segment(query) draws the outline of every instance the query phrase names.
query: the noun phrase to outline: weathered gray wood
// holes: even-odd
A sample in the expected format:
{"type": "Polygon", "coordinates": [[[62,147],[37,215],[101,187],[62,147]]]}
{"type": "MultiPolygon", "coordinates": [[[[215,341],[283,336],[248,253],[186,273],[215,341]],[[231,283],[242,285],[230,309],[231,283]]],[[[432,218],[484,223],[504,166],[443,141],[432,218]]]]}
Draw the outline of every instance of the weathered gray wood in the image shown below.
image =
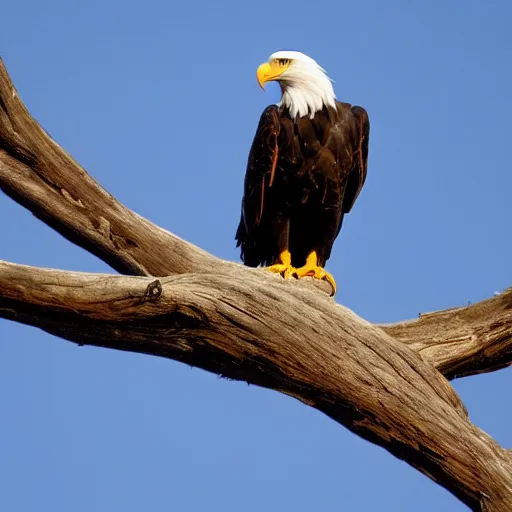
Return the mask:
{"type": "Polygon", "coordinates": [[[74,342],[162,356],[288,394],[319,410],[362,437],[387,449],[455,494],[473,510],[512,511],[512,456],[468,420],[463,404],[441,372],[449,378],[491,371],[511,364],[512,288],[495,298],[464,308],[432,313],[417,320],[379,327],[368,323],[327,296],[328,286],[313,280],[288,280],[217,258],[158,227],[123,206],[95,182],[31,117],[17,94],[0,59],[0,188],[68,239],[95,254],[118,271],[137,276],[165,276],[169,277],[130,277],[57,271],[0,262],[0,317],[31,325],[74,342]]]}

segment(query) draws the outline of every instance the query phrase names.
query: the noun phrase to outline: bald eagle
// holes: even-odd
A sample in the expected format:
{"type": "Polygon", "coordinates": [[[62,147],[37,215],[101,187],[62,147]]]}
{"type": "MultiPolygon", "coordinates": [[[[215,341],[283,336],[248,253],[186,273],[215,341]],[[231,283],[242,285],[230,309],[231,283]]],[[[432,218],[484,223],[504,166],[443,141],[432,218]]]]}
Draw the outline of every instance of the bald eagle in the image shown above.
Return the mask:
{"type": "Polygon", "coordinates": [[[331,81],[324,70],[311,58],[302,53],[293,51],[280,51],[271,55],[268,61],[257,68],[257,80],[261,87],[268,81],[276,81],[280,84],[282,95],[280,102],[269,106],[262,113],[249,154],[245,178],[240,221],[236,234],[237,247],[241,246],[241,258],[244,264],[252,267],[267,266],[269,270],[285,277],[300,277],[309,276],[329,281],[334,295],[336,291],[336,281],[324,268],[341,228],[344,215],[350,212],[365,182],[367,173],[369,134],[369,120],[366,109],[337,101],[331,81]]]}

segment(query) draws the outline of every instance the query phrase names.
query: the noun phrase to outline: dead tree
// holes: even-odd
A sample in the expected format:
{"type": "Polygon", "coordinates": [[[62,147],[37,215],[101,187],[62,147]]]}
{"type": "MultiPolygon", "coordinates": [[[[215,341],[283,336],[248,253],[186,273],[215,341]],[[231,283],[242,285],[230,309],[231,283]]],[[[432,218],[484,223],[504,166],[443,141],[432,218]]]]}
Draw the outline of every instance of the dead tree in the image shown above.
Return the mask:
{"type": "Polygon", "coordinates": [[[422,315],[419,319],[390,325],[372,325],[330,298],[317,280],[285,280],[278,276],[219,259],[142,218],[112,197],[42,129],[25,108],[0,58],[0,186],[4,192],[66,238],[95,255],[123,275],[94,274],[62,271],[0,262],[0,317],[39,328],[72,342],[167,357],[214,373],[285,393],[322,412],[361,437],[388,450],[450,491],[474,511],[510,512],[512,508],[512,453],[498,445],[491,437],[470,422],[464,405],[447,380],[500,369],[512,364],[512,288],[491,299],[469,306],[422,315]]]}

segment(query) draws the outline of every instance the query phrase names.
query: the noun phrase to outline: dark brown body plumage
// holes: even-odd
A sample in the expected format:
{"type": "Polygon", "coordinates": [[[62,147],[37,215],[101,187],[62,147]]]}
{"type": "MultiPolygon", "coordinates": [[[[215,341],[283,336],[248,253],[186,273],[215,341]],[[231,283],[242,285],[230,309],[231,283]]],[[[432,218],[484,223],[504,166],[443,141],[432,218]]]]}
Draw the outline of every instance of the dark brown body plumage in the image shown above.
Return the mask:
{"type": "Polygon", "coordinates": [[[312,120],[307,115],[293,122],[287,109],[273,105],[266,108],[261,117],[249,155],[244,187],[241,218],[236,235],[237,247],[241,245],[241,256],[243,263],[251,267],[273,265],[279,261],[279,253],[288,248],[292,256],[292,266],[297,267],[304,265],[307,255],[314,249],[319,257],[318,264],[323,267],[330,256],[333,244],[340,231],[344,215],[350,211],[366,180],[369,136],[369,121],[367,113],[362,107],[336,102],[337,108],[326,108],[316,113],[312,120]]]}

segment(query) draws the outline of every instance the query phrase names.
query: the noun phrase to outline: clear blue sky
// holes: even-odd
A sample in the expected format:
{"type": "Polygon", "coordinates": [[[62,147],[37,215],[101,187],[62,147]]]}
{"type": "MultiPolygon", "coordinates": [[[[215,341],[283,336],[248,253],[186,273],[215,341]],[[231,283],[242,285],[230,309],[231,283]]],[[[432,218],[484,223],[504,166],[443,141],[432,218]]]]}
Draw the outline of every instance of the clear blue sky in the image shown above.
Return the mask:
{"type": "MultiPolygon", "coordinates": [[[[368,181],[337,242],[329,266],[341,287],[336,299],[371,321],[388,322],[415,317],[418,313],[478,301],[512,284],[510,222],[512,218],[510,136],[512,75],[510,69],[512,3],[505,1],[338,1],[172,2],[22,0],[1,5],[0,53],[26,105],[47,130],[112,193],[130,207],[160,225],[223,258],[239,260],[234,244],[246,159],[260,113],[267,104],[278,100],[278,87],[273,83],[262,93],[255,80],[256,67],[277,49],[300,49],[319,61],[334,80],[338,98],[367,107],[372,122],[368,181]]],[[[73,345],[36,330],[0,320],[0,510],[10,511],[241,511],[466,511],[453,496],[383,450],[360,439],[320,413],[280,394],[225,380],[168,360],[73,345]]],[[[0,195],[0,258],[14,262],[67,269],[111,272],[107,266],[64,240],[9,199],[0,195]]],[[[507,447],[512,447],[511,369],[454,382],[474,422],[507,447]]]]}

